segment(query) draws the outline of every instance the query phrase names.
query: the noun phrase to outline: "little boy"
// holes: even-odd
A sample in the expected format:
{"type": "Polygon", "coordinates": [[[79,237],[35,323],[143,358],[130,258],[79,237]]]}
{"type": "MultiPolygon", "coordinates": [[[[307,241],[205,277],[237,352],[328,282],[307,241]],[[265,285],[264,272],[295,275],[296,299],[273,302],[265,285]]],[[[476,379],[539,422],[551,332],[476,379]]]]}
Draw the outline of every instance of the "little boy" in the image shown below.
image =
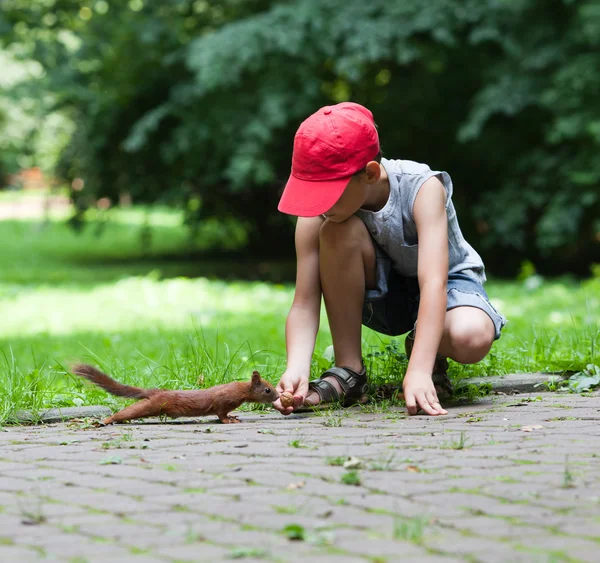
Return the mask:
{"type": "Polygon", "coordinates": [[[368,384],[361,349],[361,323],[387,336],[409,333],[405,343],[409,362],[402,386],[409,415],[421,410],[430,415],[448,414],[439,403],[437,385],[448,389],[447,357],[461,363],[476,363],[486,356],[507,320],[491,306],[482,284],[486,281],[482,259],[462,236],[451,198],[453,186],[449,175],[412,161],[382,159],[377,130],[369,109],[351,102],[321,108],[302,123],[295,135],[291,174],[278,206],[279,211],[299,217],[296,228],[297,279],[294,298],[286,323],[287,366],[276,390],[293,394],[293,407],[283,407],[279,399],[274,406],[285,415],[303,407],[340,400],[345,406],[362,400],[368,384]],[[335,366],[309,384],[310,366],[319,324],[321,293],[324,298],[335,354],[335,366]]]}

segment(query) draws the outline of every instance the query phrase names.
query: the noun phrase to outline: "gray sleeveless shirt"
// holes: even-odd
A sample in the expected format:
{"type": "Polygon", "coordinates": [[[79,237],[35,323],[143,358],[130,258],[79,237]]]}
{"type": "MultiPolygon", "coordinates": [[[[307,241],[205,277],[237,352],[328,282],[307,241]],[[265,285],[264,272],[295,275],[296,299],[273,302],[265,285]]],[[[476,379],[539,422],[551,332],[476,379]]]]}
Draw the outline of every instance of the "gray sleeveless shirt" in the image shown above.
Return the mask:
{"type": "Polygon", "coordinates": [[[484,265],[480,256],[465,240],[459,226],[452,200],[453,185],[450,177],[446,172],[432,171],[427,165],[407,160],[394,160],[382,159],[382,164],[389,178],[390,190],[389,199],[383,208],[376,212],[360,209],[357,213],[367,227],[375,241],[391,259],[393,267],[402,275],[408,277],[417,277],[418,247],[417,231],[413,216],[414,201],[422,184],[431,177],[436,176],[442,183],[446,191],[446,207],[448,222],[448,245],[449,273],[462,273],[470,276],[482,283],[486,280],[484,265]]]}

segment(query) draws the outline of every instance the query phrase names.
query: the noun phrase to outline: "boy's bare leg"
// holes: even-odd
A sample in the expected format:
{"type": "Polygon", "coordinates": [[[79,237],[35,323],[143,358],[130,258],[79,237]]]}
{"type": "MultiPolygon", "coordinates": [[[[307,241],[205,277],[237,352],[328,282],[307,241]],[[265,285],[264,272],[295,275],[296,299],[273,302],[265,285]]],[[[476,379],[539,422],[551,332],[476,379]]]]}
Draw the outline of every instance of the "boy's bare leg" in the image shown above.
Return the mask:
{"type": "Polygon", "coordinates": [[[447,311],[444,329],[438,353],[462,364],[470,364],[479,362],[487,355],[494,341],[495,333],[495,328],[491,318],[482,310],[474,307],[462,306],[447,311]]]}
{"type": "MultiPolygon", "coordinates": [[[[375,248],[365,225],[358,217],[352,216],[343,222],[337,223],[327,220],[320,229],[320,249],[319,253],[321,284],[333,341],[336,365],[347,367],[359,372],[363,369],[361,339],[362,315],[365,287],[374,287],[376,279],[375,266],[375,248]]],[[[305,404],[316,405],[320,399],[316,392],[310,391],[305,400],[305,404]]],[[[327,379],[341,392],[338,382],[332,377],[327,379]]]]}
{"type": "MultiPolygon", "coordinates": [[[[359,373],[362,369],[361,326],[365,287],[374,287],[376,282],[375,262],[375,250],[365,224],[355,216],[341,223],[327,221],[323,224],[320,234],[320,268],[321,282],[334,348],[336,365],[349,367],[359,373]]],[[[463,364],[476,363],[485,357],[493,344],[495,331],[493,323],[485,311],[472,307],[458,307],[447,312],[444,329],[438,353],[463,364]]],[[[319,395],[311,390],[304,403],[311,405],[319,404],[319,395]]],[[[341,389],[335,378],[327,378],[340,393],[341,389]]]]}

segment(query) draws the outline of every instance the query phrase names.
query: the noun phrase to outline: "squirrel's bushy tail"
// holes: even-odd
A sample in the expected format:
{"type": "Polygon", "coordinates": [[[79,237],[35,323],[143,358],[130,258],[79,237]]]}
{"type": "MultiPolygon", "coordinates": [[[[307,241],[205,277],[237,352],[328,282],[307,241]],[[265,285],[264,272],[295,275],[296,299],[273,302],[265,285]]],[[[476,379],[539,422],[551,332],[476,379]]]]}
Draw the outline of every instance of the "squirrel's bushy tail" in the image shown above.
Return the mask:
{"type": "Polygon", "coordinates": [[[122,397],[139,399],[148,398],[151,394],[149,390],[125,385],[114,380],[106,374],[91,365],[83,364],[78,364],[72,367],[72,373],[85,378],[112,394],[116,396],[122,397]]]}

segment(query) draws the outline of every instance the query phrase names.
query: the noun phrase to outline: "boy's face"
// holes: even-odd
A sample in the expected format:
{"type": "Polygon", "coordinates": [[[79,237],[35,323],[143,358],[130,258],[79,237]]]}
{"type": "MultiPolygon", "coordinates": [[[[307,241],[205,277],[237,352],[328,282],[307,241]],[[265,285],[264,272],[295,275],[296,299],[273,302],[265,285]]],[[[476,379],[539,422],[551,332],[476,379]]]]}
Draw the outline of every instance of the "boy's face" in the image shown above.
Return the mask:
{"type": "Polygon", "coordinates": [[[364,172],[351,178],[347,186],[339,199],[324,215],[333,222],[340,223],[344,221],[354,214],[364,205],[368,195],[370,186],[379,181],[381,177],[381,168],[378,162],[372,161],[367,164],[364,172]]]}
{"type": "Polygon", "coordinates": [[[356,213],[364,203],[367,193],[367,185],[362,174],[361,175],[352,177],[338,201],[329,210],[325,212],[325,216],[332,222],[341,223],[356,213]]]}

